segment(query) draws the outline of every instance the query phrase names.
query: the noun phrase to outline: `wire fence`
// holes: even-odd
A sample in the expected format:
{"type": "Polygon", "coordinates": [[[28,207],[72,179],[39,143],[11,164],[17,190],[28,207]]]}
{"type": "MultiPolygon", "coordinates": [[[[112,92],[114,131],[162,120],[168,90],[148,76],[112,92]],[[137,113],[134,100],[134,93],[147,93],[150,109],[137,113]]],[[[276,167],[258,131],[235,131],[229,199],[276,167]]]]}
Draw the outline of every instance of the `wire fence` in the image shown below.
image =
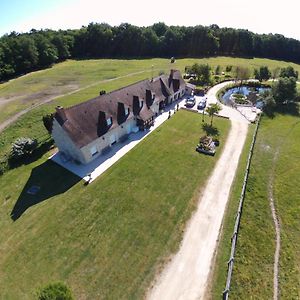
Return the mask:
{"type": "Polygon", "coordinates": [[[228,261],[228,267],[226,284],[225,288],[223,292],[223,300],[227,300],[229,298],[229,294],[230,288],[233,269],[235,254],[240,223],[242,212],[245,195],[248,178],[251,161],[253,153],[254,146],[256,141],[257,134],[260,121],[260,116],[257,121],[256,127],[254,132],[252,141],[248,157],[246,169],[244,177],[243,185],[240,197],[239,205],[238,208],[234,227],[233,234],[231,238],[231,250],[230,257],[228,261]]]}

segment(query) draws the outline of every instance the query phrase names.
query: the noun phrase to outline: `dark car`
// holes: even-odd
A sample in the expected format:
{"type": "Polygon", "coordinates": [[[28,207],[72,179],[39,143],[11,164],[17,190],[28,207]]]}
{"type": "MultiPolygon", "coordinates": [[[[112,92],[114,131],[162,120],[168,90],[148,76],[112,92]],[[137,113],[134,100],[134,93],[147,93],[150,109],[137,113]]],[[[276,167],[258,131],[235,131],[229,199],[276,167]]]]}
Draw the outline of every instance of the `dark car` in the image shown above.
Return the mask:
{"type": "Polygon", "coordinates": [[[185,105],[185,106],[190,108],[194,106],[196,102],[195,103],[195,98],[193,97],[191,97],[187,99],[185,105]]]}
{"type": "Polygon", "coordinates": [[[207,103],[205,99],[201,99],[197,106],[197,109],[200,110],[204,110],[206,106],[206,102],[207,103]]]}

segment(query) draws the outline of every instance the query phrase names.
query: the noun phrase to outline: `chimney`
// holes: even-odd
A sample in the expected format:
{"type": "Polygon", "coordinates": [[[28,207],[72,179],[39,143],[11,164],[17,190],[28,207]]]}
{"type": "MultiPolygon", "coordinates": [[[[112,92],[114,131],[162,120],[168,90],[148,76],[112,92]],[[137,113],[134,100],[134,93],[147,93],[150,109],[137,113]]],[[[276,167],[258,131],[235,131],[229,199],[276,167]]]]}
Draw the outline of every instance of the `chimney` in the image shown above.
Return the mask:
{"type": "Polygon", "coordinates": [[[173,76],[175,71],[176,70],[172,69],[171,68],[169,78],[173,79],[173,76]]]}
{"type": "Polygon", "coordinates": [[[62,122],[63,124],[67,119],[66,113],[63,107],[61,106],[57,106],[56,109],[56,111],[62,122]]]}

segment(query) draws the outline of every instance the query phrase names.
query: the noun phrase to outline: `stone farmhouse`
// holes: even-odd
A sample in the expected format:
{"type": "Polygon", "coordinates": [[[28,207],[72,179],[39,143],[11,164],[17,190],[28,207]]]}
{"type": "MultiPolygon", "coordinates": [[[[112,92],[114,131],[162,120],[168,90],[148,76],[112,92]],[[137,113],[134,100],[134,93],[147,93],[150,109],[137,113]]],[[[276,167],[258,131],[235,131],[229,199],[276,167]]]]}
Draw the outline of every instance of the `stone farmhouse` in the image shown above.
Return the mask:
{"type": "Polygon", "coordinates": [[[148,128],[153,125],[155,118],[164,108],[184,95],[186,90],[186,85],[179,70],[171,70],[169,75],[164,75],[148,80],[143,80],[128,86],[97,97],[76,105],[66,108],[60,106],[56,108],[56,112],[53,120],[52,133],[55,143],[66,160],[72,159],[79,163],[87,164],[100,155],[109,151],[111,146],[120,141],[125,141],[131,133],[148,128]]]}

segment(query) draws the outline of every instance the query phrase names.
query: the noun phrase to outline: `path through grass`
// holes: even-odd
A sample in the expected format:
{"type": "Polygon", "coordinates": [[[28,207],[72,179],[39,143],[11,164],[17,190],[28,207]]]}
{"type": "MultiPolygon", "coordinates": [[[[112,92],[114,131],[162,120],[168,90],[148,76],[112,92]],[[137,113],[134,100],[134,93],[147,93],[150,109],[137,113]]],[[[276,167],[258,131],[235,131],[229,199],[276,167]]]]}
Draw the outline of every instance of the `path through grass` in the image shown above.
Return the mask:
{"type": "MultiPolygon", "coordinates": [[[[230,299],[273,299],[273,286],[274,258],[276,239],[275,230],[271,212],[269,195],[270,179],[274,171],[272,190],[277,214],[280,221],[281,237],[281,244],[279,266],[279,293],[280,299],[300,299],[300,293],[300,186],[298,182],[298,174],[300,174],[300,116],[277,114],[273,119],[263,117],[259,130],[252,161],[244,206],[233,274],[232,287],[230,294],[230,299]],[[277,151],[278,157],[274,160],[277,151]]],[[[217,281],[212,294],[214,299],[219,299],[222,289],[222,280],[224,287],[225,283],[224,275],[226,271],[225,259],[230,256],[226,255],[224,259],[217,260],[217,269],[216,273],[217,281]]],[[[224,237],[220,244],[228,243],[227,247],[221,247],[219,251],[225,248],[224,253],[229,249],[230,236],[231,230],[224,237]]],[[[234,215],[236,208],[228,208],[228,215],[234,215]]],[[[218,255],[223,257],[223,252],[218,255]]],[[[230,229],[226,227],[225,232],[230,229]]],[[[232,199],[230,203],[235,203],[232,199]]]]}

